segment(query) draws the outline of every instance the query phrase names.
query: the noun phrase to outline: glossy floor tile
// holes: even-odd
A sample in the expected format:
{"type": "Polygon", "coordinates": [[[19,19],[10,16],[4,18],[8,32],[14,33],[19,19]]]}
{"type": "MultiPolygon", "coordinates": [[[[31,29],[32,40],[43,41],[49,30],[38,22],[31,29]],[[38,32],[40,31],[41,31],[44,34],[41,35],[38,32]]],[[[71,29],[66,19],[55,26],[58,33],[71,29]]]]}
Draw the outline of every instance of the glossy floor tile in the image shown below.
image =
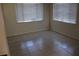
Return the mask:
{"type": "Polygon", "coordinates": [[[75,56],[79,55],[79,41],[75,39],[72,39],[68,37],[62,35],[55,32],[49,31],[44,31],[40,32],[32,33],[20,35],[12,37],[9,37],[8,40],[10,51],[11,55],[14,56],[71,56],[71,55],[75,56]]]}

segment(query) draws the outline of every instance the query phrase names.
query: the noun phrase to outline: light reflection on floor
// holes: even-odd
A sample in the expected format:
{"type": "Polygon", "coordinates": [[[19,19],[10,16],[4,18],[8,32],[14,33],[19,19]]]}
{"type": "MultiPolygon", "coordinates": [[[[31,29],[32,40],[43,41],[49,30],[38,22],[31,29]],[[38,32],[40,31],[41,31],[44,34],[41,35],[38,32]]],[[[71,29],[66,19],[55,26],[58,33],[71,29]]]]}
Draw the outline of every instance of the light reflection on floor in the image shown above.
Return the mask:
{"type": "Polygon", "coordinates": [[[55,45],[56,44],[60,47],[65,49],[66,50],[70,50],[67,52],[72,52],[73,54],[74,51],[75,50],[68,45],[64,43],[62,43],[56,40],[54,40],[55,45]]]}
{"type": "Polygon", "coordinates": [[[38,38],[34,43],[32,40],[24,42],[21,44],[21,48],[24,49],[28,49],[30,52],[31,53],[35,54],[34,53],[34,52],[42,49],[43,47],[43,38],[38,38]]]}

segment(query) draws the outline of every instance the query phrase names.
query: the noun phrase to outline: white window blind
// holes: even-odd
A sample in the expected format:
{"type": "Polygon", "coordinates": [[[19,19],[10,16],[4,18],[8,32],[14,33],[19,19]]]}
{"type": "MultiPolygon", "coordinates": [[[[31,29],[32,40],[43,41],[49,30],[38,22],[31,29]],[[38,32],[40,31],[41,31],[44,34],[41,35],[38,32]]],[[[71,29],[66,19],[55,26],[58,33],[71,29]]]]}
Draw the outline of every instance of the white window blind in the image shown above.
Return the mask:
{"type": "Polygon", "coordinates": [[[67,23],[71,23],[75,24],[76,22],[77,10],[77,4],[73,3],[56,3],[54,4],[53,5],[53,20],[59,21],[67,23]]]}
{"type": "Polygon", "coordinates": [[[39,21],[43,20],[43,4],[37,3],[25,3],[23,4],[16,4],[16,20],[19,22],[26,22],[39,21]]]}

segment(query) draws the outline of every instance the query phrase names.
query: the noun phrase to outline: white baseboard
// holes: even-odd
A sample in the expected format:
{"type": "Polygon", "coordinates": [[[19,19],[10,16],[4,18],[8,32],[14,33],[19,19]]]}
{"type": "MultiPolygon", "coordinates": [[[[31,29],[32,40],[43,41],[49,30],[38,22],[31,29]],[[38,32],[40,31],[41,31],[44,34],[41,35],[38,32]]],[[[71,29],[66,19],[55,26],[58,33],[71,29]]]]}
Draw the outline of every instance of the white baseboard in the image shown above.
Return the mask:
{"type": "Polygon", "coordinates": [[[69,37],[75,39],[79,40],[79,38],[75,36],[64,33],[55,31],[56,32],[69,37]]]}
{"type": "Polygon", "coordinates": [[[41,30],[37,30],[28,32],[20,33],[9,35],[6,37],[11,37],[19,35],[26,34],[34,32],[45,31],[49,29],[39,29],[41,30]]]}

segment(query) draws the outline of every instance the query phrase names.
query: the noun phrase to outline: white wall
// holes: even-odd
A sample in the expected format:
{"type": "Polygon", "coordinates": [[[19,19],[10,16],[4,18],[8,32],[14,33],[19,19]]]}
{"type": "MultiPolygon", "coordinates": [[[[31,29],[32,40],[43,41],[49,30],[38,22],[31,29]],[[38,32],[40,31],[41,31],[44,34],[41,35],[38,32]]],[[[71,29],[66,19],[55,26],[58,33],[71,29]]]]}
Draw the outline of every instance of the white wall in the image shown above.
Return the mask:
{"type": "Polygon", "coordinates": [[[8,47],[6,37],[4,27],[3,16],[1,7],[1,3],[0,6],[0,55],[5,55],[5,54],[9,55],[8,47]]]}
{"type": "Polygon", "coordinates": [[[6,30],[7,36],[12,36],[26,33],[39,31],[46,30],[50,29],[49,28],[49,24],[48,26],[49,22],[49,19],[48,21],[49,17],[49,15],[48,17],[49,13],[48,10],[49,12],[49,6],[45,4],[44,5],[44,15],[45,13],[44,17],[45,16],[43,21],[34,22],[24,23],[17,23],[16,21],[16,17],[15,8],[16,4],[4,4],[2,5],[3,9],[4,15],[6,30]]]}
{"type": "Polygon", "coordinates": [[[64,22],[55,21],[51,19],[51,30],[54,31],[58,32],[59,33],[63,34],[67,36],[69,36],[76,39],[79,39],[79,18],[78,14],[79,16],[79,11],[76,13],[78,13],[77,16],[77,23],[75,24],[64,23],[64,22]]]}

